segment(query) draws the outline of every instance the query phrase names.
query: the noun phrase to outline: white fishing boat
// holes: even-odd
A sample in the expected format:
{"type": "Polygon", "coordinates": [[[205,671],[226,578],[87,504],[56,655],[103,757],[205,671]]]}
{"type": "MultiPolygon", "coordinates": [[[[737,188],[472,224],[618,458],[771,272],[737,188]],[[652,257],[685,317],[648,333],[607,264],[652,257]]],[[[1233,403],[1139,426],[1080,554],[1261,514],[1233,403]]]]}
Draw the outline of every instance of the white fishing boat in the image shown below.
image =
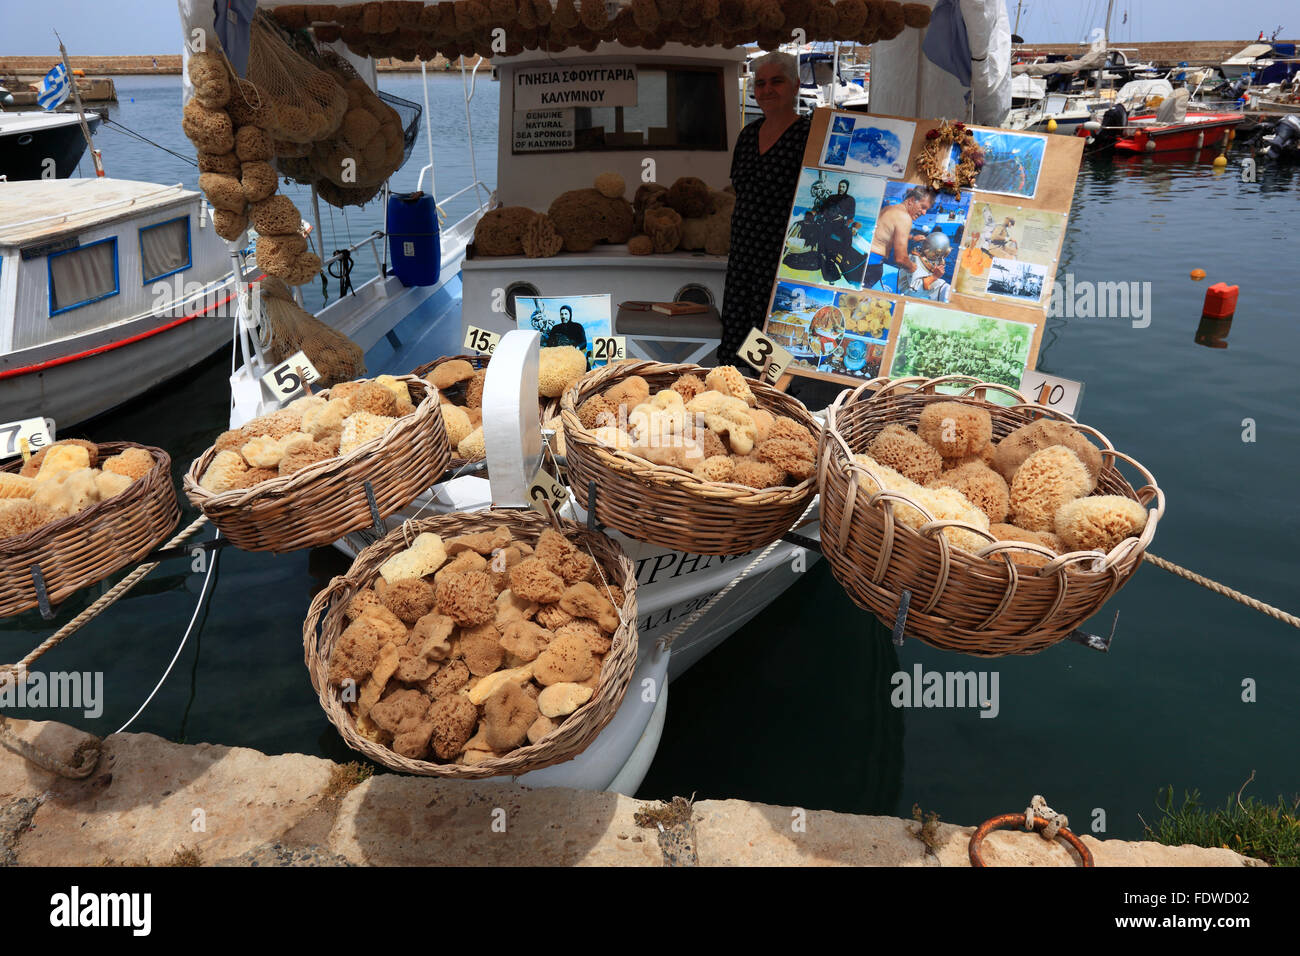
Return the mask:
{"type": "MultiPolygon", "coordinates": [[[[0,111],[0,181],[12,182],[45,178],[70,178],[75,172],[87,146],[77,112],[19,111],[0,111]]],[[[88,129],[93,134],[101,122],[99,114],[91,112],[85,117],[88,129]]]]}
{"type": "Polygon", "coordinates": [[[193,367],[229,340],[235,284],[226,245],[217,237],[200,193],[181,187],[106,178],[42,179],[0,184],[0,421],[44,415],[63,427],[100,414],[193,367]]]}

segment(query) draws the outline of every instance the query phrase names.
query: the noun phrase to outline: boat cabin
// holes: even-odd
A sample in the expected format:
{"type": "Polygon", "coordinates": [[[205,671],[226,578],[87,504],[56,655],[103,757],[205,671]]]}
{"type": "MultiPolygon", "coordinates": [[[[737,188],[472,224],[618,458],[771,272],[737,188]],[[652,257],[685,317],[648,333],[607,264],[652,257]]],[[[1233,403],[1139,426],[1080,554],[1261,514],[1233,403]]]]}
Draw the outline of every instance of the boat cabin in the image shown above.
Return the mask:
{"type": "MultiPolygon", "coordinates": [[[[574,48],[554,55],[535,51],[497,60],[500,95],[496,199],[505,206],[524,206],[543,213],[561,192],[591,187],[599,174],[611,171],[623,176],[629,201],[642,182],[670,184],[680,176],[696,176],[717,190],[730,182],[731,151],[742,124],[738,83],[746,50],[669,44],[652,52],[605,42],[590,53],[574,48]]],[[[625,301],[691,301],[721,309],[727,257],[686,251],[640,256],[629,255],[626,245],[597,244],[591,251],[540,258],[467,256],[463,265],[463,324],[503,332],[516,327],[515,296],[562,296],[609,293],[614,312],[625,301]]],[[[628,336],[632,355],[671,361],[698,361],[715,348],[720,332],[716,316],[670,318],[644,311],[615,322],[615,334],[628,336]]]]}

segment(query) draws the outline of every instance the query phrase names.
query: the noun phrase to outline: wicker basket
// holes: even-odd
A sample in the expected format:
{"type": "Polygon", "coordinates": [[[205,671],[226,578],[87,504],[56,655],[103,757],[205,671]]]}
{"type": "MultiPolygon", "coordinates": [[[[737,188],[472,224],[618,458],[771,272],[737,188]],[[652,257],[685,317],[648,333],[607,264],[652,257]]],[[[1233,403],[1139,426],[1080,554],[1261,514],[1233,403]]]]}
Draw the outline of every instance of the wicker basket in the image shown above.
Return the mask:
{"type": "MultiPolygon", "coordinates": [[[[180,519],[171,473],[171,458],[159,448],[124,442],[98,444],[99,461],[130,448],[142,448],[154,458],[154,468],[119,494],[68,517],[52,522],[26,534],[0,540],[0,616],[14,615],[39,605],[31,570],[33,565],[39,565],[51,605],[57,604],[76,591],[99,581],[128,565],[138,561],[168,539],[180,519]]],[[[5,466],[4,471],[17,472],[22,466],[20,459],[5,466]]]]}
{"type": "MultiPolygon", "coordinates": [[[[634,374],[643,377],[654,391],[669,387],[679,376],[693,372],[703,377],[709,370],[693,365],[642,361],[604,367],[583,377],[560,398],[570,482],[580,502],[584,502],[589,481],[597,483],[596,515],[599,521],[635,539],[700,555],[740,555],[775,542],[798,521],[817,490],[812,477],[794,486],[759,490],[733,483],[708,482],[676,467],[655,465],[639,457],[607,446],[581,425],[576,408],[586,400],[634,374]]],[[[802,404],[786,394],[760,382],[748,380],[760,407],[800,422],[816,437],[821,427],[802,404]]]]}
{"type": "MultiPolygon", "coordinates": [[[[412,374],[423,379],[440,365],[453,360],[461,360],[469,362],[475,369],[485,369],[490,361],[490,356],[476,354],[466,355],[446,356],[416,368],[412,374]]],[[[559,399],[539,399],[539,410],[540,418],[543,422],[559,413],[559,399]]],[[[458,471],[468,465],[482,461],[482,459],[464,459],[459,456],[453,447],[449,470],[458,471]]]]}
{"type": "Polygon", "coordinates": [[[819,451],[818,476],[821,499],[821,543],[834,575],[855,603],[892,625],[904,590],[912,592],[905,632],[933,646],[980,656],[1036,653],[1061,640],[1099,609],[1135,572],[1164,512],[1164,496],[1150,472],[1134,459],[1115,450],[1104,434],[1032,402],[1007,387],[960,376],[937,378],[877,379],[842,394],[830,408],[819,451]],[[1067,422],[1101,444],[1103,465],[1095,493],[1126,496],[1150,508],[1142,535],[1124,540],[1108,554],[1090,550],[1056,556],[1040,569],[1015,564],[1011,556],[1029,550],[1051,557],[1051,550],[1023,542],[994,542],[990,533],[956,521],[930,522],[917,531],[893,520],[893,501],[904,502],[925,511],[901,493],[870,493],[857,482],[860,475],[875,489],[869,468],[852,461],[887,424],[915,426],[927,403],[956,400],[988,409],[996,442],[1018,427],[1045,416],[1067,422]],[[952,547],[940,529],[950,526],[968,529],[991,542],[977,554],[952,547]],[[1010,408],[974,397],[979,389],[1001,390],[1019,402],[1010,408]],[[1145,485],[1136,492],[1115,467],[1121,459],[1140,472],[1145,485]],[[961,396],[937,393],[939,384],[965,387],[961,396]]]}
{"type": "MultiPolygon", "coordinates": [[[[347,454],[315,463],[287,476],[268,479],[249,488],[213,493],[199,486],[199,481],[217,451],[212,446],[193,462],[183,479],[186,496],[237,546],[248,551],[284,552],[330,544],[348,533],[372,526],[373,521],[363,482],[371,482],[381,518],[403,509],[441,477],[451,456],[437,400],[436,389],[416,377],[402,376],[418,408],[397,421],[384,436],[370,441],[347,454]]],[[[328,389],[317,394],[327,397],[328,389]]]]}
{"type": "Polygon", "coordinates": [[[488,531],[504,524],[514,536],[534,541],[551,523],[535,511],[488,510],[412,520],[361,552],[345,576],[335,578],[313,599],[303,628],[305,657],[312,684],[327,715],[351,748],[394,770],[419,775],[469,779],[521,774],[572,759],[586,748],[615,715],[635,669],[637,649],[636,577],[633,564],[612,539],[566,521],[555,527],[594,556],[609,582],[624,589],[624,605],[618,609],[622,622],[605,657],[597,689],[592,698],[537,743],[520,747],[506,756],[470,766],[406,758],[360,735],[337,687],[330,686],[327,679],[330,657],[345,626],[344,611],[355,594],[373,582],[383,561],[408,546],[406,542],[421,532],[433,532],[445,538],[488,531]]]}

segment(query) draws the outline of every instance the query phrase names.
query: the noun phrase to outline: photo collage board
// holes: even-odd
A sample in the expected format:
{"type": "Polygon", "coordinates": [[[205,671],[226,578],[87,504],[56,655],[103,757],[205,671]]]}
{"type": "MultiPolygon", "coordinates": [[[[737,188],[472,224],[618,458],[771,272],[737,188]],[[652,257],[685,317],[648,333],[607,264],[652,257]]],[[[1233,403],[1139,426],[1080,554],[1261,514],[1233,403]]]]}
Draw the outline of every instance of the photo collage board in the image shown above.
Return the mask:
{"type": "MultiPolygon", "coordinates": [[[[816,109],[763,332],[794,355],[790,373],[844,382],[918,375],[968,374],[1018,388],[1023,372],[1035,366],[1080,162],[1082,141],[1074,137],[970,127],[986,155],[974,189],[963,189],[960,196],[925,188],[916,169],[931,130],[939,128],[940,121],[844,112],[816,109]]],[[[956,164],[960,151],[954,146],[947,161],[956,164]]]]}

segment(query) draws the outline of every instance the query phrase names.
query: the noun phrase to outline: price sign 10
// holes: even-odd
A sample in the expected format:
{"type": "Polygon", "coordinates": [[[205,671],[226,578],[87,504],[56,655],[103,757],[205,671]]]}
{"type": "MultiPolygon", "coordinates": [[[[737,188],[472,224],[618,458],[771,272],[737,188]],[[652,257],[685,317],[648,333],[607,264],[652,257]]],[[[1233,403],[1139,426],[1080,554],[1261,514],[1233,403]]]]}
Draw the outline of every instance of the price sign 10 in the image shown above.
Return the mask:
{"type": "Polygon", "coordinates": [[[496,346],[501,338],[500,334],[474,326],[468,326],[463,347],[469,350],[490,355],[494,352],[496,346]]]}
{"type": "Polygon", "coordinates": [[[1084,386],[1083,383],[1030,370],[1026,370],[1020,382],[1020,391],[1029,400],[1072,416],[1076,415],[1084,386]]]}
{"type": "Polygon", "coordinates": [[[34,453],[42,450],[53,444],[52,430],[48,418],[37,417],[0,425],[0,459],[7,458],[23,454],[25,441],[27,452],[34,453]]]}

